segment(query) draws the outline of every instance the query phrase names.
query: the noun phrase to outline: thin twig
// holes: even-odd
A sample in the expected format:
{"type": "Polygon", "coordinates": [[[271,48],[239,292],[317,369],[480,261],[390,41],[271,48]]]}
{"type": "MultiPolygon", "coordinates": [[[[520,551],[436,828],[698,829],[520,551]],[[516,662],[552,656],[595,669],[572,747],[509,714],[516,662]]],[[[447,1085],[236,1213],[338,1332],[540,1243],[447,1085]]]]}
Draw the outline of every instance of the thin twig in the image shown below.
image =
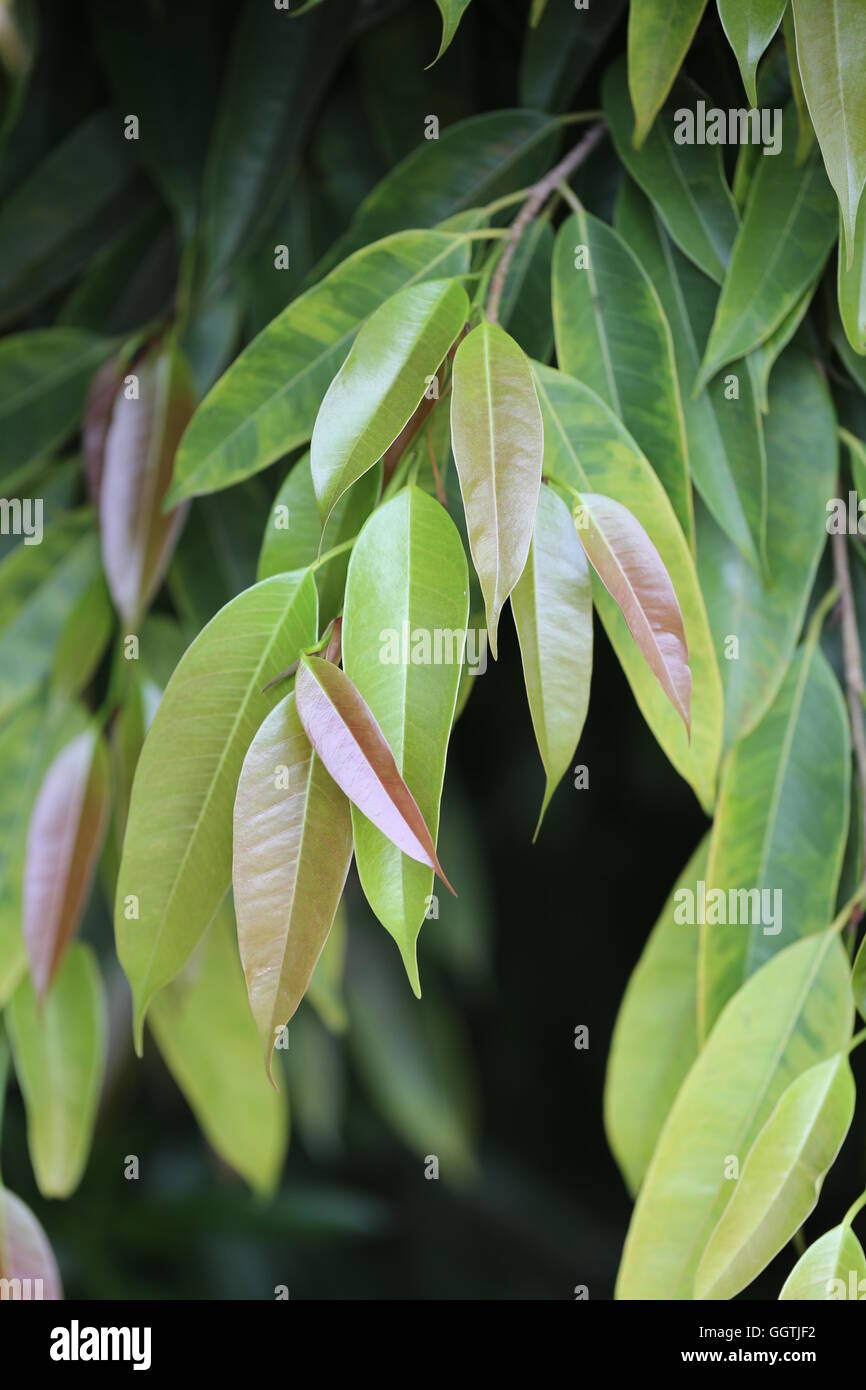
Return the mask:
{"type": "Polygon", "coordinates": [[[497,322],[500,303],[508,270],[518,245],[527,227],[537,216],[550,195],[580,166],[599,143],[606,131],[606,123],[600,120],[564,158],[530,189],[528,199],[511,225],[502,255],[491,278],[487,309],[487,319],[492,323],[497,322]]]}
{"type": "MultiPolygon", "coordinates": [[[[837,531],[832,537],[832,548],[835,573],[840,595],[845,681],[858,779],[859,783],[863,842],[863,864],[866,871],[866,724],[864,720],[863,694],[865,690],[861,652],[845,534],[837,531]]],[[[856,923],[863,911],[859,910],[851,918],[856,923]]]]}

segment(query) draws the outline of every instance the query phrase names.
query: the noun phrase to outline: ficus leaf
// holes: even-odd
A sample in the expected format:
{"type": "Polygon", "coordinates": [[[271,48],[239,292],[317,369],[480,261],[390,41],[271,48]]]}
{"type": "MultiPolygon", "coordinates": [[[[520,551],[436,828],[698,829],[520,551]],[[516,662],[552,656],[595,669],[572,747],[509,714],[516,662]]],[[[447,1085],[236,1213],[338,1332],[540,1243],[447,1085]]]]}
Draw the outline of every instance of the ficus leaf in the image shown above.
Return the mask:
{"type": "Polygon", "coordinates": [[[730,1299],[748,1285],[794,1235],[817,1204],[825,1174],[833,1163],[849,1129],[854,1112],[855,1084],[847,1056],[842,1052],[805,1071],[788,1086],[750,1148],[730,1200],[703,1253],[695,1278],[695,1298],[730,1299]]]}
{"type": "Polygon", "coordinates": [[[60,752],[46,772],[30,817],[23,885],[23,925],[34,989],[39,999],[47,994],[64,954],[76,932],[88,898],[107,823],[109,800],[109,773],[107,748],[98,726],[93,724],[60,752]]]}
{"type": "MultiPolygon", "coordinates": [[[[446,757],[455,710],[460,673],[468,664],[464,648],[469,601],[468,566],[459,535],[445,508],[418,488],[410,485],[373,513],[354,546],[348,574],[342,636],[344,667],[378,724],[434,842],[437,836],[446,757]]],[[[398,943],[411,983],[417,989],[416,938],[428,911],[434,887],[432,870],[395,847],[363,808],[353,810],[356,863],[362,886],[374,913],[398,943]]]]}
{"type": "Polygon", "coordinates": [[[77,427],[91,378],[108,356],[112,346],[110,341],[79,329],[54,327],[8,336],[0,344],[0,430],[4,441],[2,467],[4,472],[41,457],[63,443],[77,427]]]}
{"type": "Polygon", "coordinates": [[[582,731],[588,707],[592,666],[592,596],[589,569],[567,505],[548,487],[541,488],[529,556],[521,578],[512,591],[511,602],[519,640],[530,713],[546,777],[545,791],[535,833],[536,839],[545,812],[556,787],[569,766],[582,731]]]}
{"type": "Polygon", "coordinates": [[[171,677],[147,737],[136,770],[115,904],[115,927],[118,955],[132,987],[135,1010],[135,1036],[140,1050],[144,1015],[153,996],[183,968],[225,895],[231,881],[232,815],[238,778],[248,748],[262,720],[284,692],[277,687],[265,691],[266,684],[292,664],[317,637],[317,595],[310,570],[270,578],[239,595],[211,620],[190,646],[171,677]]]}
{"type": "Polygon", "coordinates": [[[453,40],[463,15],[469,5],[470,0],[436,0],[442,19],[442,35],[439,49],[435,58],[430,66],[439,61],[453,40]]]}
{"type": "Polygon", "coordinates": [[[718,0],[718,9],[722,24],[737,60],[751,108],[758,106],[756,75],[758,63],[780,25],[788,0],[750,0],[744,5],[742,0],[718,0]]]}
{"type": "Polygon", "coordinates": [[[528,554],[541,480],[544,445],[544,430],[532,370],[520,347],[503,329],[484,320],[461,341],[454,358],[451,412],[452,445],[465,512],[470,548],[484,598],[491,651],[496,658],[498,621],[503,605],[523,571],[528,554]]]}
{"type": "Polygon", "coordinates": [[[322,519],[326,522],[341,495],[377,462],[411,418],[468,317],[470,300],[457,280],[433,280],[404,289],[385,302],[363,325],[346,359],[326,393],[315,422],[310,449],[312,478],[322,519]]]}
{"type": "Polygon", "coordinates": [[[631,0],[628,30],[628,83],[635,114],[633,145],[640,149],[674,81],[696,31],[706,5],[706,0],[631,0]]]}
{"type": "Polygon", "coordinates": [[[661,686],[679,714],[690,736],[692,684],[688,649],[682,615],[671,579],[658,552],[641,524],[621,503],[597,494],[581,492],[574,513],[577,534],[595,571],[623,614],[630,632],[661,686]]]}
{"type": "Polygon", "coordinates": [[[852,985],[856,1006],[862,1018],[866,1021],[866,937],[861,943],[855,958],[852,976],[852,985]]]}
{"type": "Polygon", "coordinates": [[[602,49],[622,16],[628,0],[607,0],[603,6],[596,5],[577,10],[570,4],[555,3],[547,7],[539,24],[526,32],[521,58],[519,88],[522,105],[545,111],[566,111],[570,109],[571,98],[595,64],[602,49]]]}
{"type": "Polygon", "coordinates": [[[840,318],[849,344],[853,350],[861,356],[866,355],[866,207],[861,203],[855,226],[852,258],[849,266],[841,250],[838,256],[837,283],[837,292],[840,318]]]}
{"type": "Polygon", "coordinates": [[[797,55],[796,37],[793,4],[786,8],[783,20],[783,30],[790,80],[792,96],[796,106],[798,122],[798,136],[795,160],[798,165],[802,164],[814,142],[815,135],[803,86],[797,55]]]}
{"type": "Polygon", "coordinates": [[[89,947],[77,942],[69,949],[45,998],[40,1002],[30,980],[23,980],[8,1006],[7,1015],[16,1071],[26,1107],[29,1151],[39,1189],[45,1197],[68,1197],[81,1181],[89,1152],[105,1061],[107,1022],[107,1006],[96,960],[89,947]]]}
{"type": "Polygon", "coordinates": [[[352,834],[349,804],[311,747],[296,711],[294,693],[289,694],[273,709],[261,725],[247,753],[239,779],[234,808],[233,891],[240,951],[252,1013],[257,1025],[269,1075],[273,1081],[272,1056],[277,1034],[291,1019],[305,993],[329,933],[344,885],[352,854],[352,834]]]}
{"type": "Polygon", "coordinates": [[[800,1257],[785,1282],[778,1298],[784,1301],[821,1301],[850,1296],[852,1281],[858,1298],[862,1297],[861,1289],[866,1278],[866,1256],[858,1239],[848,1224],[844,1222],[830,1230],[811,1244],[800,1257]],[[843,1293],[838,1290],[838,1280],[842,1283],[843,1293]]]}
{"type": "Polygon", "coordinates": [[[55,1257],[42,1227],[32,1212],[16,1195],[0,1185],[0,1278],[7,1280],[33,1281],[24,1287],[40,1289],[43,1300],[61,1301],[63,1295],[61,1280],[55,1257]]]}

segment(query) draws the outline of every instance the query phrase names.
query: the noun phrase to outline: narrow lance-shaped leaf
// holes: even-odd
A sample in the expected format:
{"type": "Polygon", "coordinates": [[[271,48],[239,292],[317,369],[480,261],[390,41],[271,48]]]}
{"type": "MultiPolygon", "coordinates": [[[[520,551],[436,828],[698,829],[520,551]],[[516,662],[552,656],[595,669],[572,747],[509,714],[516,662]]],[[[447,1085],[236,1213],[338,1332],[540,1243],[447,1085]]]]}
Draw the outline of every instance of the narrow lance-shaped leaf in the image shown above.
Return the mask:
{"type": "Polygon", "coordinates": [[[266,1068],[273,1081],[272,1056],[278,1032],[290,1021],[305,993],[329,933],[344,885],[352,853],[350,805],[311,747],[296,711],[294,693],[288,694],[267,716],[250,746],[241,771],[234,809],[233,890],[239,944],[250,1004],[264,1051],[266,1068]]]}
{"type": "Polygon", "coordinates": [[[789,5],[786,9],[783,20],[783,29],[790,79],[792,95],[796,106],[798,121],[798,136],[795,160],[798,165],[802,164],[814,143],[815,135],[802,82],[797,55],[796,38],[793,7],[789,5]]]}
{"type": "MultiPolygon", "coordinates": [[[[468,665],[465,645],[469,597],[468,566],[459,533],[445,509],[415,486],[409,486],[372,514],[354,547],[347,580],[342,638],[345,671],[368,706],[391,750],[401,777],[409,788],[435,844],[437,835],[447,749],[453,721],[461,667],[468,665]]],[[[398,944],[412,987],[419,991],[415,941],[429,910],[434,886],[432,869],[399,850],[360,808],[352,812],[356,863],[361,883],[373,911],[398,944]]]]}
{"type": "Polygon", "coordinates": [[[28,1144],[34,1171],[42,1195],[50,1197],[68,1197],[81,1181],[89,1152],[105,1061],[107,1018],[107,1007],[97,962],[89,947],[77,942],[67,953],[54,982],[41,1005],[29,980],[23,981],[10,1002],[7,1014],[16,1070],[27,1111],[28,1144]]]}
{"type": "Polygon", "coordinates": [[[866,1023],[866,937],[861,943],[855,958],[852,976],[852,984],[856,1006],[862,1018],[866,1023]]]}
{"type": "Polygon", "coordinates": [[[857,216],[866,177],[866,90],[863,83],[863,70],[866,59],[866,8],[856,0],[792,0],[798,62],[804,93],[829,178],[838,198],[843,221],[846,265],[852,264],[857,216]]]}
{"type": "Polygon", "coordinates": [[[439,280],[409,287],[389,299],[363,324],[346,360],[326,393],[317,417],[311,441],[311,471],[320,511],[325,522],[341,495],[379,460],[407,424],[468,317],[469,303],[465,290],[457,280],[439,280]]]}
{"type": "Polygon", "coordinates": [[[7,471],[44,456],[67,439],[77,429],[90,380],[112,350],[110,341],[76,328],[50,328],[8,336],[0,344],[0,433],[3,439],[2,472],[7,471]]]}
{"type": "Polygon", "coordinates": [[[0,1279],[19,1282],[19,1288],[30,1291],[30,1296],[55,1301],[63,1299],[61,1279],[54,1254],[42,1227],[30,1209],[13,1193],[0,1186],[0,1279]]]}
{"type": "Polygon", "coordinates": [[[808,1247],[792,1269],[779,1295],[779,1299],[785,1301],[819,1301],[843,1299],[862,1299],[866,1286],[866,1256],[858,1239],[847,1223],[843,1222],[827,1232],[808,1247]]]}
{"type": "Polygon", "coordinates": [[[527,559],[541,481],[544,441],[542,418],[530,365],[517,343],[499,327],[485,320],[463,339],[454,357],[451,413],[452,445],[462,494],[471,552],[484,598],[491,651],[496,658],[498,621],[503,605],[523,571],[527,559]]]}
{"type": "Polygon", "coordinates": [[[674,81],[697,28],[706,5],[706,0],[631,0],[628,30],[628,72],[629,88],[635,114],[634,145],[637,149],[642,145],[674,81]]]}
{"type": "Polygon", "coordinates": [[[519,640],[530,713],[546,777],[545,791],[535,833],[537,837],[545,811],[562,776],[567,771],[581,735],[588,707],[592,666],[592,595],[589,569],[568,508],[550,487],[541,488],[532,541],[526,567],[510,598],[519,640]]]}
{"type": "Polygon", "coordinates": [[[241,594],[216,615],[190,646],[172,675],[149,732],[136,769],[115,905],[115,926],[118,954],[133,990],[136,1044],[140,1050],[143,1020],[150,1000],[186,963],[226,893],[231,881],[232,815],[237,783],[246,752],[262,720],[280,697],[279,687],[268,687],[317,637],[317,596],[312,573],[305,571],[268,579],[241,594]]]}
{"type": "Polygon", "coordinates": [[[579,538],[595,571],[618,606],[641,652],[690,733],[692,683],[688,649],[682,615],[670,577],[658,552],[644,529],[632,514],[620,503],[600,495],[582,492],[575,504],[574,518],[579,538]]]}
{"type": "Polygon", "coordinates": [[[453,40],[463,15],[469,5],[470,0],[436,0],[442,19],[442,34],[439,50],[431,66],[441,58],[453,40]]]}
{"type": "Polygon", "coordinates": [[[38,997],[46,995],[65,952],[78,927],[88,897],[107,822],[109,795],[108,755],[102,734],[93,724],[61,751],[48,769],[33,809],[28,832],[23,894],[23,919],[32,981],[38,997]]]}
{"type": "Polygon", "coordinates": [[[840,316],[847,340],[853,350],[861,356],[866,355],[866,205],[861,203],[855,227],[852,258],[849,266],[840,248],[837,273],[837,293],[840,316]]]}
{"type": "Polygon", "coordinates": [[[130,373],[137,381],[137,391],[123,387],[116,396],[105,440],[99,507],[105,573],[118,611],[126,624],[135,627],[160,584],[185,517],[185,508],[165,514],[163,504],[173,472],[175,451],[195,406],[189,375],[175,344],[152,348],[142,360],[131,365],[130,373]]]}
{"type": "Polygon", "coordinates": [[[758,106],[756,74],[759,61],[780,25],[788,0],[745,0],[718,0],[718,11],[726,34],[736,57],[751,108],[758,106]]]}
{"type": "Polygon", "coordinates": [[[748,1285],[796,1233],[817,1203],[823,1181],[848,1132],[854,1112],[855,1083],[847,1057],[844,1052],[814,1066],[790,1083],[749,1150],[730,1200],[703,1253],[695,1278],[695,1296],[699,1299],[730,1299],[748,1285]]]}

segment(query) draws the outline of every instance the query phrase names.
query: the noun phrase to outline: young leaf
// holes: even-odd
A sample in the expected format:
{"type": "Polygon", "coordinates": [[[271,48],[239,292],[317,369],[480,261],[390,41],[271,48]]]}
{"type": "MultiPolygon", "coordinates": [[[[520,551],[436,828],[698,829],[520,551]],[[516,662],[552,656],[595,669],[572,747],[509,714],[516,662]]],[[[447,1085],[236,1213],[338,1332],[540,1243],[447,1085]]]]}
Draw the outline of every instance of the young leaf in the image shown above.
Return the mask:
{"type": "Polygon", "coordinates": [[[821,1301],[850,1297],[852,1282],[858,1299],[863,1296],[860,1292],[866,1279],[866,1256],[858,1239],[848,1224],[844,1222],[827,1232],[806,1249],[790,1273],[779,1295],[780,1300],[821,1301]],[[840,1281],[844,1292],[838,1290],[840,1281]]]}
{"type": "MultiPolygon", "coordinates": [[[[467,562],[457,529],[444,508],[416,487],[409,486],[372,514],[355,544],[348,573],[342,638],[344,669],[372,713],[393,754],[397,770],[409,788],[434,842],[438,833],[440,804],[448,743],[453,721],[467,625],[469,587],[467,562]]],[[[429,908],[434,885],[431,869],[400,852],[364,808],[353,809],[356,862],[362,886],[375,914],[398,943],[412,985],[417,989],[416,939],[429,908]]]]}
{"type": "Polygon", "coordinates": [[[267,684],[284,671],[317,636],[317,599],[313,575],[308,570],[266,580],[241,594],[218,613],[192,643],[171,677],[145,742],[135,775],[115,907],[117,952],[134,993],[136,1045],[140,1051],[144,1015],[153,996],[183,968],[223,898],[231,881],[232,815],[237,783],[246,752],[261,722],[283,692],[267,684]]]}
{"type": "Polygon", "coordinates": [[[6,1014],[15,1061],[15,1066],[27,1113],[28,1143],[34,1173],[41,1193],[47,1197],[69,1197],[80,1182],[89,1153],[105,1061],[107,1021],[107,1005],[96,959],[89,947],[78,942],[69,949],[46,997],[40,1002],[29,980],[24,980],[10,1002],[6,1014]]]}
{"type": "Polygon", "coordinates": [[[704,386],[724,365],[751,352],[779,326],[817,278],[838,231],[835,201],[816,150],[812,152],[800,168],[795,163],[795,112],[790,104],[784,112],[782,143],[778,154],[760,160],[719,300],[696,387],[704,386]]]}
{"type": "Polygon", "coordinates": [[[90,380],[112,350],[110,341],[79,329],[67,328],[48,328],[7,337],[0,344],[0,432],[4,441],[2,467],[5,472],[42,457],[66,440],[77,429],[90,380]]]}
{"type": "Polygon", "coordinates": [[[608,1058],[604,1095],[604,1121],[608,1141],[631,1194],[637,1194],[652,1156],[658,1137],[681,1084],[698,1054],[697,1011],[697,964],[699,935],[696,926],[677,919],[683,890],[696,894],[698,881],[704,879],[710,839],[706,834],[684,869],[667,900],[631,976],[618,1013],[608,1058]]]}
{"type": "Polygon", "coordinates": [[[363,322],[397,291],[430,278],[464,274],[469,268],[469,242],[460,234],[437,231],[407,231],[364,247],[283,310],[236,359],[199,407],[179,447],[170,501],[223,488],[255,473],[310,438],[321,402],[363,322]]]}
{"type": "Polygon", "coordinates": [[[718,0],[718,9],[722,24],[737,60],[751,108],[758,106],[756,75],[758,63],[780,25],[788,0],[751,0],[744,6],[742,0],[718,0]]]}
{"type": "Polygon", "coordinates": [[[288,1141],[288,1110],[285,1096],[277,1094],[262,1074],[260,1045],[247,1003],[230,907],[224,902],[183,974],[154,999],[147,1019],[160,1052],[210,1145],[257,1193],[271,1194],[279,1181],[288,1141]]]}
{"type": "Polygon", "coordinates": [[[694,545],[694,518],[688,467],[688,448],[671,332],[655,286],[633,253],[607,224],[583,211],[567,219],[558,230],[554,254],[552,288],[557,360],[560,369],[588,385],[618,414],[662,481],[688,541],[694,545]]]}
{"type": "Polygon", "coordinates": [[[436,0],[442,19],[442,35],[439,49],[431,67],[441,58],[450,45],[456,33],[462,17],[471,0],[436,0]]]}
{"type": "Polygon", "coordinates": [[[730,1299],[748,1285],[797,1232],[816,1205],[826,1173],[832,1165],[850,1127],[855,1105],[855,1083],[847,1057],[843,1052],[809,1069],[790,1083],[749,1150],[733,1194],[704,1251],[695,1278],[696,1299],[730,1299]]]}
{"type": "Polygon", "coordinates": [[[584,492],[575,506],[575,523],[580,540],[595,571],[618,606],[635,641],[690,734],[692,683],[688,649],[681,610],[670,577],[658,552],[643,527],[623,505],[607,497],[584,492]]]}
{"type": "Polygon", "coordinates": [[[526,565],[540,486],[545,433],[531,369],[520,347],[499,326],[483,321],[461,341],[454,358],[451,412],[452,446],[462,494],[471,552],[483,593],[491,651],[496,658],[498,621],[503,606],[526,565]]]}
{"type": "Polygon", "coordinates": [[[631,0],[628,30],[628,83],[635,114],[633,145],[638,149],[642,146],[657,114],[666,98],[696,31],[706,5],[706,0],[631,0]]]}
{"type": "Polygon", "coordinates": [[[186,514],[182,509],[166,514],[162,506],[172,475],[176,448],[194,409],[195,402],[188,373],[175,344],[153,347],[141,361],[131,364],[130,370],[138,379],[138,395],[130,398],[122,389],[115,399],[105,440],[99,506],[104,567],[114,602],[123,621],[132,629],[136,629],[165,572],[186,514]]]}
{"type": "Polygon", "coordinates": [[[619,60],[606,73],[602,87],[605,113],[617,153],[626,169],[652,203],[674,242],[689,259],[718,284],[723,282],[739,224],[736,207],[725,179],[720,149],[706,145],[676,145],[673,136],[673,107],[693,104],[697,93],[691,86],[678,89],[662,120],[655,124],[640,151],[633,148],[631,137],[631,112],[626,85],[625,61],[619,60]]]}
{"type": "Polygon", "coordinates": [[[853,1012],[848,964],[836,932],[830,929],[793,944],[766,963],[729,1002],[679,1090],[661,1134],[634,1209],[617,1281],[616,1296],[621,1299],[691,1299],[698,1261],[731,1195],[725,1172],[726,1157],[736,1155],[743,1158],[788,1085],[810,1067],[847,1048],[853,1012]]]}
{"type": "Polygon", "coordinates": [[[316,419],[311,442],[311,473],[322,519],[326,522],[341,495],[377,462],[411,418],[469,315],[469,302],[465,290],[457,280],[436,280],[407,288],[387,300],[364,324],[325,396],[316,419]]]}
{"type": "Polygon", "coordinates": [[[46,996],[68,946],[76,932],[88,898],[107,823],[109,796],[109,773],[107,749],[99,728],[93,724],[60,752],[47,771],[34,806],[29,825],[23,887],[23,926],[34,989],[38,998],[46,996]]]}
{"type": "Polygon", "coordinates": [[[592,599],[589,569],[567,505],[548,487],[541,488],[531,547],[523,574],[512,592],[511,602],[519,640],[530,713],[546,777],[545,792],[535,832],[536,839],[545,812],[556,787],[569,766],[583,728],[588,707],[592,666],[592,599]]]}
{"type": "Polygon", "coordinates": [[[866,52],[866,9],[855,0],[792,0],[798,63],[809,111],[830,181],[837,195],[842,215],[847,267],[852,264],[857,216],[866,177],[866,99],[862,79],[863,63],[866,52]]]}
{"type": "Polygon", "coordinates": [[[305,993],[329,933],[344,886],[352,854],[352,834],[349,804],[308,742],[296,710],[294,693],[288,694],[266,717],[248,750],[240,776],[234,808],[233,890],[240,951],[251,1008],[265,1054],[265,1065],[273,1081],[272,1058],[277,1035],[291,1019],[305,993]]]}
{"type": "Polygon", "coordinates": [[[694,789],[703,806],[713,807],[722,731],[721,682],[694,561],[661,483],[620,422],[590,390],[557,370],[535,366],[534,372],[544,419],[545,448],[544,475],[572,490],[603,493],[625,504],[646,531],[666,568],[681,608],[692,676],[692,724],[690,740],[679,712],[674,708],[634,641],[620,610],[597,577],[593,581],[593,597],[606,631],[644,716],[667,756],[694,789]]]}
{"type": "Polygon", "coordinates": [[[32,1296],[53,1301],[62,1300],[63,1292],[59,1271],[53,1252],[41,1225],[27,1206],[9,1190],[0,1186],[0,1279],[8,1280],[14,1288],[14,1281],[21,1281],[18,1286],[40,1291],[32,1296]]]}

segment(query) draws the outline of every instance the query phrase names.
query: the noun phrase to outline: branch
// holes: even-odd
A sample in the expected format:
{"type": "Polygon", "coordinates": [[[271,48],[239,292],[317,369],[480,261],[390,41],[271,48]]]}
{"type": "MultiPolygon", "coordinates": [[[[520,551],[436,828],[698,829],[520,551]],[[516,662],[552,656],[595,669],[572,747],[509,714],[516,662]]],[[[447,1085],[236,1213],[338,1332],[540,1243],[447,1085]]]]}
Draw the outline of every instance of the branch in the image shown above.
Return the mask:
{"type": "Polygon", "coordinates": [[[503,252],[491,278],[487,309],[487,317],[490,323],[497,323],[500,303],[508,270],[523,233],[540,212],[544,204],[560,183],[566,180],[580,166],[596,147],[607,130],[605,121],[599,121],[567,155],[539,181],[531,187],[528,198],[510,228],[503,252]]]}
{"type": "Polygon", "coordinates": [[[865,690],[861,650],[857,624],[845,534],[837,531],[832,537],[832,545],[834,568],[840,595],[845,681],[860,794],[863,843],[863,864],[866,869],[866,724],[864,720],[863,694],[865,690]]]}

